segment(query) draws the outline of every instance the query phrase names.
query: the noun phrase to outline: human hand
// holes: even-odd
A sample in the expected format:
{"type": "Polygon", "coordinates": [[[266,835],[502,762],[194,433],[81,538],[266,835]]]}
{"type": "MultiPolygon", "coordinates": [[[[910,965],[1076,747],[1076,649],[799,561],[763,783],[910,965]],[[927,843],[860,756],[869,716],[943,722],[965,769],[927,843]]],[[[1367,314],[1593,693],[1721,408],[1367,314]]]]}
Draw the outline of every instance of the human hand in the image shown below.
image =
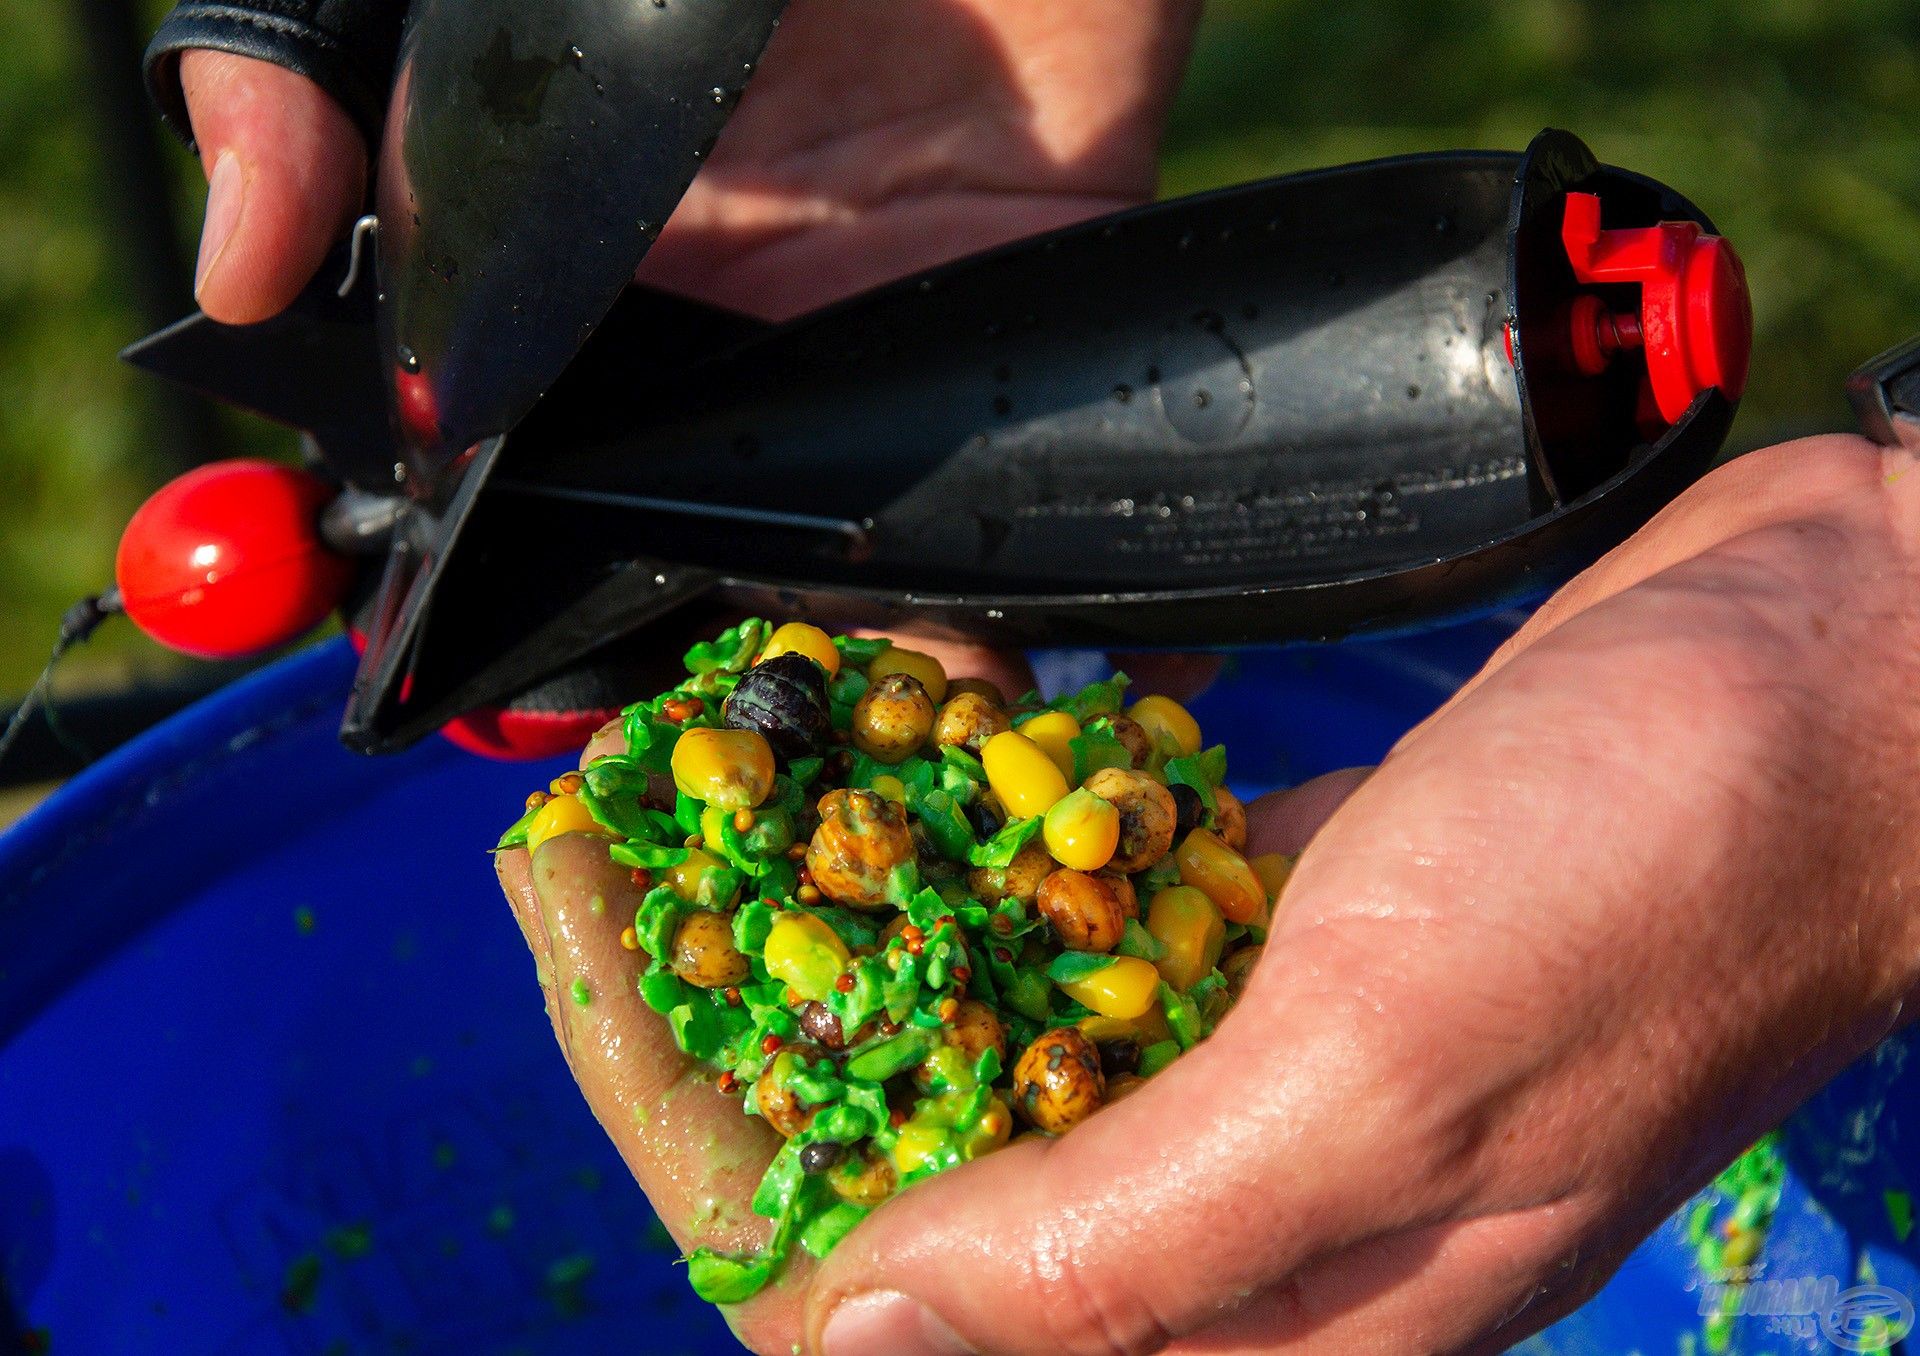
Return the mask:
{"type": "MultiPolygon", "coordinates": [[[[776,320],[968,252],[1147,200],[1152,195],[1161,123],[1185,59],[1200,0],[1151,0],[1122,6],[1095,0],[889,0],[794,0],[706,166],[650,251],[638,277],[651,285],[776,320]]],[[[313,84],[272,64],[217,52],[195,50],[182,58],[180,74],[210,190],[195,292],[206,314],[231,324],[258,321],[278,312],[296,296],[364,201],[366,149],[346,113],[313,84]]]]}
{"type": "MultiPolygon", "coordinates": [[[[1920,723],[1913,705],[1920,487],[1911,456],[1836,436],[1756,453],[1714,474],[1549,603],[1447,707],[1407,736],[1374,774],[1338,774],[1251,806],[1252,850],[1304,851],[1249,991],[1208,1043],[1060,1141],[1029,1140],[891,1200],[817,1269],[796,1272],[733,1316],[751,1346],[777,1352],[797,1339],[835,1356],[976,1348],[1012,1352],[1495,1351],[1578,1305],[1652,1227],[1744,1145],[1897,1023],[1920,981],[1920,920],[1899,896],[1920,848],[1906,768],[1920,723]]],[[[683,1243],[749,1246],[763,1227],[740,1207],[774,1145],[723,1098],[686,1076],[659,1020],[634,1001],[634,1013],[587,1041],[563,1033],[588,1096],[683,1243]],[[726,1227],[688,1228],[693,1204],[710,1197],[726,1227]],[[595,1073],[594,1062],[648,1071],[622,1088],[595,1073]],[[659,1099],[648,1126],[631,1126],[635,1097],[659,1099]]],[[[591,841],[543,847],[538,889],[518,888],[581,966],[593,964],[578,902],[621,885],[591,841]]],[[[606,937],[636,900],[608,898],[606,937]]]]}
{"type": "Polygon", "coordinates": [[[1920,917],[1901,893],[1920,856],[1910,765],[1920,722],[1912,696],[1920,671],[1920,484],[1912,455],[1832,436],[1755,453],[1716,472],[1545,606],[1456,699],[1416,730],[1312,833],[1353,777],[1251,806],[1255,850],[1295,850],[1311,834],[1248,992],[1213,1037],[1137,1093],[1056,1142],[1030,1140],[902,1194],[852,1234],[811,1279],[802,1335],[834,1356],[964,1349],[1016,1352],[1389,1352],[1499,1350],[1582,1303],[1646,1233],[1738,1150],[1902,1020],[1920,982],[1920,917]]]}

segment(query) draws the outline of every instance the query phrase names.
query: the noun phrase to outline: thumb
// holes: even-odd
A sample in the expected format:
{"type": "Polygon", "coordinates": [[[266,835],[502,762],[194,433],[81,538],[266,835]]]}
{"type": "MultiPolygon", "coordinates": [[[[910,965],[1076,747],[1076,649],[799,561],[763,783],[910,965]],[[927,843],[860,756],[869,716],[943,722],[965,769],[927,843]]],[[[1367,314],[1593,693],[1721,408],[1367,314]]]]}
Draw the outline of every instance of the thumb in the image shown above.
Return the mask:
{"type": "Polygon", "coordinates": [[[254,323],[279,313],[299,294],[362,203],[365,190],[367,155],[361,137],[346,113],[313,82],[266,61],[199,49],[184,55],[179,71],[209,191],[196,272],[195,295],[206,315],[228,324],[254,323]]]}
{"type": "Polygon", "coordinates": [[[1059,1140],[1028,1138],[961,1170],[914,1185],[857,1228],[824,1262],[806,1301],[808,1350],[828,1356],[902,1356],[973,1351],[1098,1356],[1135,1356],[1213,1326],[1314,1260],[1431,1216],[1452,1203],[1430,1146],[1412,1131],[1408,1104],[1391,1091],[1409,1041],[1361,1037],[1382,1018],[1351,986],[1336,990],[1339,953],[1306,941],[1263,958],[1264,976],[1212,1038],[1124,1101],[1106,1108],[1059,1140]]]}

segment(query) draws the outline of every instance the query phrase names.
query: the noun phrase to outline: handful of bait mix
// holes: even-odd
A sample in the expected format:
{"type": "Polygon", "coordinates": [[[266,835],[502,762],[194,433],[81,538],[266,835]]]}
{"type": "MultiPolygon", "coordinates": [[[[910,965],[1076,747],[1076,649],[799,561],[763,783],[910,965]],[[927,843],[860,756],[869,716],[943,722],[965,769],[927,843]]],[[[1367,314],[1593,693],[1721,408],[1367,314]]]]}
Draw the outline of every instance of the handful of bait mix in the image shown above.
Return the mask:
{"type": "Polygon", "coordinates": [[[646,894],[622,943],[650,958],[638,987],[686,1053],[718,1072],[717,1086],[785,1136],[751,1203],[776,1224],[765,1250],[745,1256],[698,1250],[689,1260],[692,1287],[709,1302],[740,1302],[763,1288],[796,1245],[820,1257],[894,1191],[1003,1147],[1017,1128],[1058,1135],[1134,1089],[1208,1035],[1244,987],[1292,860],[1278,854],[1245,859],[1245,811],[1225,785],[1226,758],[1178,703],[1153,695],[1126,705],[1124,674],[1043,703],[1034,693],[1012,702],[983,679],[950,679],[936,659],[889,643],[750,619],[687,652],[685,682],[623,712],[626,752],[602,757],[537,794],[498,846],[531,850],[561,833],[599,833],[646,894]]]}

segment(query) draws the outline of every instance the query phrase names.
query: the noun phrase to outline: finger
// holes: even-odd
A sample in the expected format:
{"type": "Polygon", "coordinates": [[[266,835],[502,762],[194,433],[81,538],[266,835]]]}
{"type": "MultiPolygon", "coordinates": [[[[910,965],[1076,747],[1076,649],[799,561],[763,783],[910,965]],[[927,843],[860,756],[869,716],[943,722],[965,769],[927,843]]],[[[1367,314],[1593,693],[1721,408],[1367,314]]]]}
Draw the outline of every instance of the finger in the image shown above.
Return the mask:
{"type": "Polygon", "coordinates": [[[180,75],[209,191],[196,272],[195,295],[206,315],[228,324],[253,323],[275,315],[297,296],[359,208],[365,194],[366,154],[362,139],[346,113],[314,83],[269,62],[201,49],[184,54],[180,75]]]}
{"type": "Polygon", "coordinates": [[[1328,955],[1309,942],[1269,950],[1265,988],[1252,991],[1209,1041],[1123,1102],[1106,1109],[1059,1140],[1027,1139],[960,1171],[923,1182],[877,1211],[823,1265],[806,1307],[810,1349],[836,1356],[953,1350],[959,1342],[992,1352],[1124,1353],[1153,1351],[1170,1338],[1203,1330],[1302,1264],[1383,1231],[1441,1215],[1467,1187],[1431,1155],[1448,1137],[1425,1132],[1390,1090],[1403,1081],[1391,1038],[1366,1039],[1381,1023],[1328,955]]]}
{"type": "MultiPolygon", "coordinates": [[[[621,945],[620,934],[631,923],[643,893],[607,855],[604,838],[572,833],[545,842],[531,860],[523,850],[501,854],[499,870],[511,898],[533,897],[515,911],[539,915],[535,955],[545,943],[552,981],[544,986],[559,1042],[583,1095],[670,1233],[685,1250],[704,1245],[726,1251],[751,1251],[765,1244],[772,1222],[751,1213],[747,1202],[781,1141],[764,1120],[742,1116],[738,1102],[719,1093],[708,1075],[677,1049],[665,1020],[642,1001],[635,983],[647,959],[621,945]]],[[[780,1282],[726,1314],[744,1341],[760,1350],[787,1351],[797,1326],[799,1298],[810,1270],[803,1255],[790,1262],[780,1282]]]]}
{"type": "Polygon", "coordinates": [[[1128,675],[1132,681],[1130,693],[1134,697],[1150,694],[1164,695],[1183,702],[1192,700],[1207,689],[1224,668],[1225,658],[1219,654],[1176,652],[1115,652],[1110,657],[1115,669],[1128,675]]]}
{"type": "Polygon", "coordinates": [[[1355,767],[1327,773],[1290,789],[1264,795],[1247,806],[1248,854],[1278,853],[1299,856],[1323,824],[1374,772],[1371,767],[1355,767]]]}
{"type": "Polygon", "coordinates": [[[1572,1210],[1556,1205],[1413,1230],[1366,1243],[1303,1268],[1206,1332],[1173,1344],[1171,1356],[1265,1356],[1283,1351],[1291,1356],[1361,1356],[1477,1349],[1495,1332],[1514,1332],[1509,1342],[1523,1336],[1511,1326],[1520,1314],[1544,1315],[1552,1299],[1586,1293],[1617,1265],[1617,1256],[1585,1262],[1572,1241],[1572,1210]]]}

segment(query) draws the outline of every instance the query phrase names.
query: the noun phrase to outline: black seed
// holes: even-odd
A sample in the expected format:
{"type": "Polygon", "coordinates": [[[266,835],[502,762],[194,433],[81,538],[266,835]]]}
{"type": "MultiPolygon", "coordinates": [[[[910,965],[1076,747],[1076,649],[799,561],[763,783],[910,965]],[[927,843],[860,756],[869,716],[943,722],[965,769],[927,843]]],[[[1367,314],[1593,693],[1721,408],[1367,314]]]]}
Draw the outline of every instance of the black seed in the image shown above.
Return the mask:
{"type": "Polygon", "coordinates": [[[1100,1069],[1106,1077],[1110,1078],[1136,1073],[1139,1065],[1140,1051],[1138,1043],[1129,1037],[1098,1042],[1097,1046],[1100,1069]]]}
{"type": "Polygon", "coordinates": [[[1199,824],[1204,812],[1204,805],[1198,792],[1192,787],[1184,783],[1173,783],[1168,787],[1176,808],[1176,841],[1183,841],[1199,824]]]}
{"type": "Polygon", "coordinates": [[[786,762],[818,753],[830,739],[831,727],[824,670],[814,661],[795,652],[768,659],[743,675],[723,706],[723,721],[730,728],[752,730],[764,735],[777,757],[786,762]]]}
{"type": "Polygon", "coordinates": [[[826,1172],[841,1162],[845,1155],[845,1145],[832,1141],[819,1141],[807,1145],[801,1149],[799,1157],[803,1173],[814,1175],[826,1172]]]}

